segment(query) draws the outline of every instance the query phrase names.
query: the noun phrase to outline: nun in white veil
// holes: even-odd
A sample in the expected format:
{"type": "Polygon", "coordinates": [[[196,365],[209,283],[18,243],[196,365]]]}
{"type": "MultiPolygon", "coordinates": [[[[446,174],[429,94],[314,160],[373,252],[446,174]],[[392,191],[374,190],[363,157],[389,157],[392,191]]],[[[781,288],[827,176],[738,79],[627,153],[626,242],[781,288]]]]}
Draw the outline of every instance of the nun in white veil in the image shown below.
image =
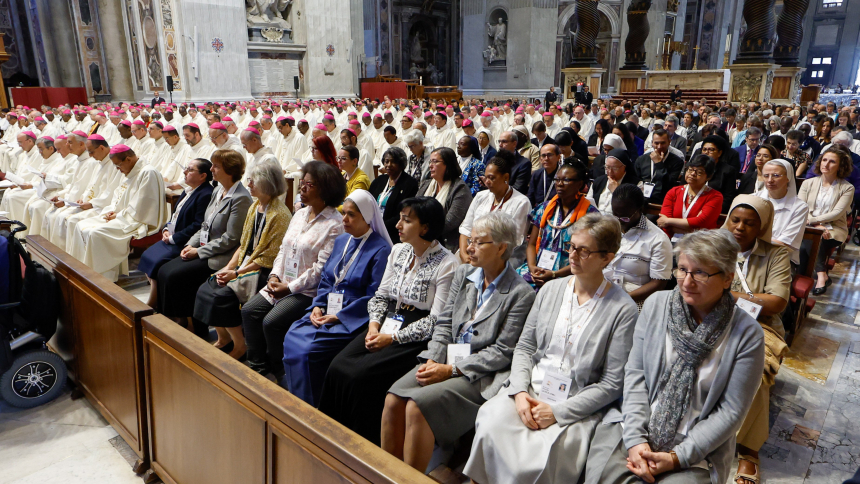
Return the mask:
{"type": "Polygon", "coordinates": [[[309,312],[301,319],[292,325],[284,340],[284,355],[285,383],[290,392],[314,406],[318,403],[325,375],[332,359],[367,326],[369,319],[367,307],[370,299],[375,293],[382,279],[392,245],[375,199],[367,190],[358,189],[352,192],[343,203],[343,221],[345,233],[336,238],[332,252],[322,270],[321,281],[309,312]]]}
{"type": "Polygon", "coordinates": [[[762,175],[765,181],[765,188],[754,194],[759,197],[771,201],[774,208],[774,214],[772,230],[772,244],[787,246],[791,254],[791,262],[795,269],[800,263],[799,254],[809,210],[808,204],[797,197],[797,192],[794,169],[790,163],[783,159],[776,159],[766,162],[762,169],[762,175]]]}

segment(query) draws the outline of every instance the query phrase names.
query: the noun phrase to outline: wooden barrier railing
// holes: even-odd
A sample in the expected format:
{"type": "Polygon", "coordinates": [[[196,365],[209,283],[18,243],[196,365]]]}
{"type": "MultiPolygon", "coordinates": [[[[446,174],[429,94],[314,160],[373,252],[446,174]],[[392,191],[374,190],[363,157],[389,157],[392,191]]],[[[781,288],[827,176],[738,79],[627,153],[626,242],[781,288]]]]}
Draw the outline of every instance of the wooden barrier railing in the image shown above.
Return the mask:
{"type": "Polygon", "coordinates": [[[143,371],[141,320],[152,313],[152,309],[106,278],[97,273],[40,236],[27,236],[28,250],[32,258],[53,271],[59,283],[63,300],[63,310],[57,332],[51,343],[52,348],[68,363],[70,378],[77,388],[134,450],[138,458],[134,468],[136,472],[144,472],[149,466],[143,371]]]}
{"type": "Polygon", "coordinates": [[[152,470],[166,483],[295,483],[304,482],[327,483],[431,483],[430,479],[334,421],[271,382],[161,315],[144,318],[144,348],[152,470]]]}
{"type": "Polygon", "coordinates": [[[57,334],[50,344],[69,364],[70,376],[77,387],[139,456],[134,468],[137,473],[148,471],[144,482],[151,482],[157,476],[168,484],[266,484],[307,482],[324,483],[433,483],[427,477],[346,428],[161,315],[153,315],[149,307],[38,235],[26,238],[31,257],[54,272],[62,289],[63,311],[57,334]]]}

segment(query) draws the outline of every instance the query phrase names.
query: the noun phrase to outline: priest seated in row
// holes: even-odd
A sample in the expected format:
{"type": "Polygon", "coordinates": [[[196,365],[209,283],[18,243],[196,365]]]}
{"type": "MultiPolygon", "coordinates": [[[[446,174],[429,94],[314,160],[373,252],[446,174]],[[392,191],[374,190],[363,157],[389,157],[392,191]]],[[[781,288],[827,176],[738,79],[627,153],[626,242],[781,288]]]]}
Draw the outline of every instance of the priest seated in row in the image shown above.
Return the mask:
{"type": "Polygon", "coordinates": [[[119,274],[128,272],[129,241],[133,238],[140,239],[158,232],[169,220],[169,210],[164,196],[165,188],[164,181],[160,173],[151,166],[145,164],[128,146],[120,144],[112,147],[110,151],[110,161],[123,176],[120,186],[115,189],[111,204],[103,209],[99,215],[80,221],[76,226],[67,244],[69,253],[96,271],[113,281],[117,280],[119,274]]]}
{"type": "MultiPolygon", "coordinates": [[[[7,180],[14,182],[17,186],[6,190],[0,203],[0,211],[6,211],[10,219],[20,221],[29,227],[30,223],[26,208],[31,199],[42,197],[51,190],[62,187],[62,178],[65,172],[66,164],[64,158],[57,149],[53,138],[45,136],[37,139],[36,148],[40,156],[34,158],[41,162],[34,166],[26,165],[19,168],[19,173],[15,174],[7,173],[7,180]]],[[[26,230],[18,234],[22,237],[28,235],[26,230]]],[[[64,135],[60,143],[65,144],[66,140],[64,135]]]]}

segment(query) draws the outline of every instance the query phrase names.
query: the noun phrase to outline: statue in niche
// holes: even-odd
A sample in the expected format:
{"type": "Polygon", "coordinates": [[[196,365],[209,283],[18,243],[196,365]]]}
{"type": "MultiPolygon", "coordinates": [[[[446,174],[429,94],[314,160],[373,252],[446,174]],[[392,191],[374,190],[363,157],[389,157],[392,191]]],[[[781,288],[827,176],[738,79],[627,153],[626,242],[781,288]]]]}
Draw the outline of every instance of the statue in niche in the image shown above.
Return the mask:
{"type": "Polygon", "coordinates": [[[506,61],[506,35],[507,27],[502,16],[497,19],[497,24],[487,23],[488,29],[488,35],[492,40],[490,46],[496,53],[490,57],[495,59],[490,61],[491,64],[494,61],[506,61]]]}
{"type": "Polygon", "coordinates": [[[497,55],[497,51],[493,45],[489,45],[483,52],[483,57],[488,60],[488,64],[493,64],[497,59],[498,61],[497,55]]]}
{"type": "Polygon", "coordinates": [[[424,61],[422,54],[422,45],[418,35],[414,35],[410,54],[411,60],[415,63],[420,63],[424,61]]]}
{"type": "Polygon", "coordinates": [[[291,30],[291,25],[288,19],[293,0],[246,0],[246,7],[247,23],[249,27],[258,26],[274,26],[286,30],[291,30]]]}
{"type": "Polygon", "coordinates": [[[441,73],[431,62],[427,67],[426,71],[430,81],[430,85],[437,85],[441,84],[441,73]]]}
{"type": "Polygon", "coordinates": [[[418,79],[418,68],[415,62],[412,62],[409,70],[410,74],[410,79],[418,79]]]}

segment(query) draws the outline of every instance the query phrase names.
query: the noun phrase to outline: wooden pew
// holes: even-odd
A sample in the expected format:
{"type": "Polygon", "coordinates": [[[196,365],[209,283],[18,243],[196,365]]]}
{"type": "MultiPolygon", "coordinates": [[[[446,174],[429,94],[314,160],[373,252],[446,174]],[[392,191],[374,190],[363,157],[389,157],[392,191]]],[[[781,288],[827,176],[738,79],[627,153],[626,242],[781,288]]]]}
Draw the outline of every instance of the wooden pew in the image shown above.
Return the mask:
{"type": "Polygon", "coordinates": [[[146,477],[151,478],[153,472],[166,484],[205,484],[349,483],[433,483],[430,479],[341,425],[161,315],[144,318],[144,351],[152,470],[146,477]]]}
{"type": "Polygon", "coordinates": [[[138,457],[133,469],[139,473],[149,469],[149,447],[146,421],[141,320],[154,311],[127,292],[40,236],[27,236],[27,248],[33,259],[53,271],[59,283],[63,300],[63,309],[56,334],[50,345],[68,364],[70,378],[80,391],[132,448],[138,457]]]}

